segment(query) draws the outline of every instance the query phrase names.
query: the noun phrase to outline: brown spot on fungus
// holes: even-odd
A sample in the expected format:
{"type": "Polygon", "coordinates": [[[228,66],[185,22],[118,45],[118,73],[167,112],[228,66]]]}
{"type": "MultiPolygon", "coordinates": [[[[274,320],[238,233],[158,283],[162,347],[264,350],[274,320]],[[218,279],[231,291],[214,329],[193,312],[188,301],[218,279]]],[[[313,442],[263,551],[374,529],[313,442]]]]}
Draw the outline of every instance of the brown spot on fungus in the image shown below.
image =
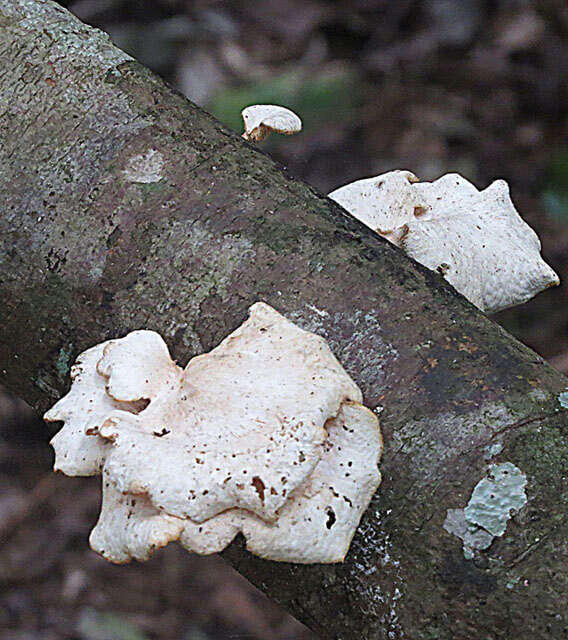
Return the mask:
{"type": "MultiPolygon", "coordinates": [[[[251,483],[255,488],[258,494],[261,501],[263,502],[264,500],[264,496],[265,486],[261,478],[257,476],[254,476],[251,483]]],[[[270,495],[276,495],[274,494],[270,493],[272,494],[270,495]]]]}

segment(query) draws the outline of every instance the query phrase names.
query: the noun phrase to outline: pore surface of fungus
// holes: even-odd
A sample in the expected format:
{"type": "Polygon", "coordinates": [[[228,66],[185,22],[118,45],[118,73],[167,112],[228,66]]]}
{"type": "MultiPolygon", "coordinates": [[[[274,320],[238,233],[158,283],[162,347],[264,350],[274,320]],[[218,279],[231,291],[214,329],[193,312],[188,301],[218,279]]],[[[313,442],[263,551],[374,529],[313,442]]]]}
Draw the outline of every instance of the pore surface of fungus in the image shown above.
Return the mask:
{"type": "Polygon", "coordinates": [[[358,523],[380,481],[377,465],[383,446],[375,415],[361,405],[361,394],[321,337],[302,330],[263,302],[252,306],[249,319],[211,351],[192,359],[184,370],[173,362],[159,334],[142,330],[92,348],[80,356],[81,376],[75,375],[71,391],[45,417],[66,422],[53,441],[58,459],[64,457],[69,468],[97,443],[96,464],[90,463],[89,473],[103,472],[103,504],[99,520],[91,535],[91,546],[113,562],[147,558],[152,550],[178,538],[186,548],[201,554],[220,551],[241,531],[250,550],[264,558],[294,562],[335,562],[343,559],[358,523]],[[63,451],[63,433],[72,433],[70,452],[63,451]],[[69,398],[74,398],[72,415],[60,409],[71,403],[69,398]],[[93,403],[97,411],[85,411],[93,403]],[[86,420],[80,423],[83,408],[86,420]]]}
{"type": "Polygon", "coordinates": [[[375,231],[404,250],[410,256],[428,268],[438,272],[460,292],[483,311],[491,313],[525,302],[541,291],[559,283],[558,276],[540,255],[541,245],[537,235],[518,213],[511,200],[508,185],[502,180],[498,180],[482,191],[457,174],[448,174],[433,182],[418,182],[414,175],[406,171],[394,171],[386,174],[348,184],[330,193],[330,197],[375,231]]]}
{"type": "Polygon", "coordinates": [[[301,119],[294,112],[287,108],[275,105],[264,105],[252,105],[244,109],[241,113],[244,124],[244,130],[243,137],[247,140],[255,142],[260,142],[267,138],[272,132],[287,135],[292,135],[301,131],[302,127],[301,119]]]}

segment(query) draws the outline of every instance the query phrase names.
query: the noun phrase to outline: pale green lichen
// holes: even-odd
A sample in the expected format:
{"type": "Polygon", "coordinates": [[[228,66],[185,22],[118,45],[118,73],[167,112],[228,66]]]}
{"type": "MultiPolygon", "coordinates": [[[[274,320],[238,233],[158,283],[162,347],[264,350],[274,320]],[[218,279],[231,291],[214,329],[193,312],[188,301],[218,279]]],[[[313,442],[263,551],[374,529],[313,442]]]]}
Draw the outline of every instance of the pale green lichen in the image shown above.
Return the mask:
{"type": "Polygon", "coordinates": [[[478,549],[481,550],[488,548],[492,543],[494,536],[466,520],[464,509],[449,509],[444,524],[444,529],[462,539],[463,543],[463,551],[466,559],[472,559],[474,555],[474,550],[478,549]]]}
{"type": "Polygon", "coordinates": [[[475,488],[471,498],[465,510],[465,516],[468,521],[479,526],[494,536],[502,536],[505,532],[508,521],[513,513],[518,511],[526,504],[527,498],[525,491],[527,481],[525,475],[516,466],[509,462],[493,465],[489,469],[488,476],[480,481],[475,488]]]}
{"type": "Polygon", "coordinates": [[[568,391],[564,391],[566,392],[561,392],[558,397],[558,400],[562,408],[567,409],[568,409],[568,391]]]}
{"type": "Polygon", "coordinates": [[[526,504],[527,498],[525,491],[527,480],[525,474],[509,461],[501,464],[491,465],[486,476],[475,487],[469,502],[465,509],[449,509],[443,526],[446,530],[462,539],[465,559],[471,559],[475,551],[488,548],[495,537],[501,536],[505,533],[508,520],[526,504]]]}
{"type": "Polygon", "coordinates": [[[484,456],[485,460],[489,460],[493,458],[499,454],[503,449],[503,445],[500,441],[492,444],[485,447],[484,452],[484,456]]]}
{"type": "Polygon", "coordinates": [[[69,372],[72,360],[73,350],[73,345],[69,344],[67,348],[63,347],[60,349],[56,363],[56,368],[58,377],[62,380],[66,380],[69,372]]]}

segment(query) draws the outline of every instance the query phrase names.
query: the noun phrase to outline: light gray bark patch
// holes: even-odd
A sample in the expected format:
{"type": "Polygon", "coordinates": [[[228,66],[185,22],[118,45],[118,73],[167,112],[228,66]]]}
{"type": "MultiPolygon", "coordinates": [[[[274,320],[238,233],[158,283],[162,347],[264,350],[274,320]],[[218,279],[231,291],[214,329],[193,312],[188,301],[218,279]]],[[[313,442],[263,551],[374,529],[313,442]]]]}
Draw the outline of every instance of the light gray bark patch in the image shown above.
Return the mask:
{"type": "Polygon", "coordinates": [[[374,404],[374,397],[384,385],[388,368],[398,357],[398,351],[387,341],[381,338],[383,331],[379,321],[379,312],[364,313],[359,309],[353,309],[350,313],[340,312],[330,312],[308,303],[302,312],[293,311],[288,313],[290,319],[306,330],[322,336],[329,344],[334,354],[344,365],[347,372],[358,381],[368,404],[374,404]],[[376,347],[373,351],[366,348],[369,332],[374,335],[376,347]],[[339,341],[336,336],[348,336],[347,340],[339,341]]]}
{"type": "Polygon", "coordinates": [[[449,509],[444,524],[446,531],[462,538],[464,555],[468,559],[472,558],[475,550],[485,549],[489,547],[495,537],[501,536],[505,533],[508,521],[526,504],[527,500],[525,489],[527,481],[524,473],[509,461],[504,463],[492,465],[489,469],[486,477],[479,481],[473,491],[469,502],[465,509],[449,509]]]}
{"type": "Polygon", "coordinates": [[[465,451],[491,438],[500,426],[513,423],[515,418],[512,412],[500,403],[486,403],[474,414],[455,415],[451,412],[440,412],[435,418],[429,417],[408,421],[393,434],[394,447],[401,453],[406,454],[410,472],[423,482],[440,473],[440,469],[447,467],[457,451],[465,451]],[[438,461],[435,466],[432,461],[438,461]]]}
{"type": "Polygon", "coordinates": [[[152,183],[159,182],[163,177],[164,159],[161,153],[155,149],[149,149],[144,153],[133,156],[129,161],[123,172],[123,174],[127,181],[147,184],[152,183]]]}

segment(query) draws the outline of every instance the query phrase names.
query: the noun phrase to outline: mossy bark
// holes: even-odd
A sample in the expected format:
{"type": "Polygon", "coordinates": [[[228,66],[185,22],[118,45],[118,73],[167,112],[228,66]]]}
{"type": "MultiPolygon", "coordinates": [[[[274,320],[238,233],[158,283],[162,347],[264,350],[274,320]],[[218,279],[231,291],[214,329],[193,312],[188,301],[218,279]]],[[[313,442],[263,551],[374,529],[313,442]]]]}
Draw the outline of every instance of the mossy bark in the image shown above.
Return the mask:
{"type": "Polygon", "coordinates": [[[85,26],[49,0],[0,0],[0,381],[43,411],[69,387],[69,366],[84,348],[141,327],[160,331],[181,363],[216,344],[246,317],[249,304],[263,299],[300,325],[323,335],[365,394],[365,403],[379,412],[384,437],[383,482],[361,524],[344,564],[300,566],[266,562],[251,556],[237,542],[224,554],[240,571],[323,637],[349,639],[399,638],[440,639],[565,637],[568,633],[568,550],[567,533],[568,419],[557,399],[567,380],[475,309],[435,274],[420,267],[263,154],[226,129],[112,45],[103,34],[85,26]],[[509,522],[504,535],[466,560],[460,539],[443,528],[448,510],[465,508],[474,488],[495,462],[511,462],[527,476],[527,503],[509,522]]]}

